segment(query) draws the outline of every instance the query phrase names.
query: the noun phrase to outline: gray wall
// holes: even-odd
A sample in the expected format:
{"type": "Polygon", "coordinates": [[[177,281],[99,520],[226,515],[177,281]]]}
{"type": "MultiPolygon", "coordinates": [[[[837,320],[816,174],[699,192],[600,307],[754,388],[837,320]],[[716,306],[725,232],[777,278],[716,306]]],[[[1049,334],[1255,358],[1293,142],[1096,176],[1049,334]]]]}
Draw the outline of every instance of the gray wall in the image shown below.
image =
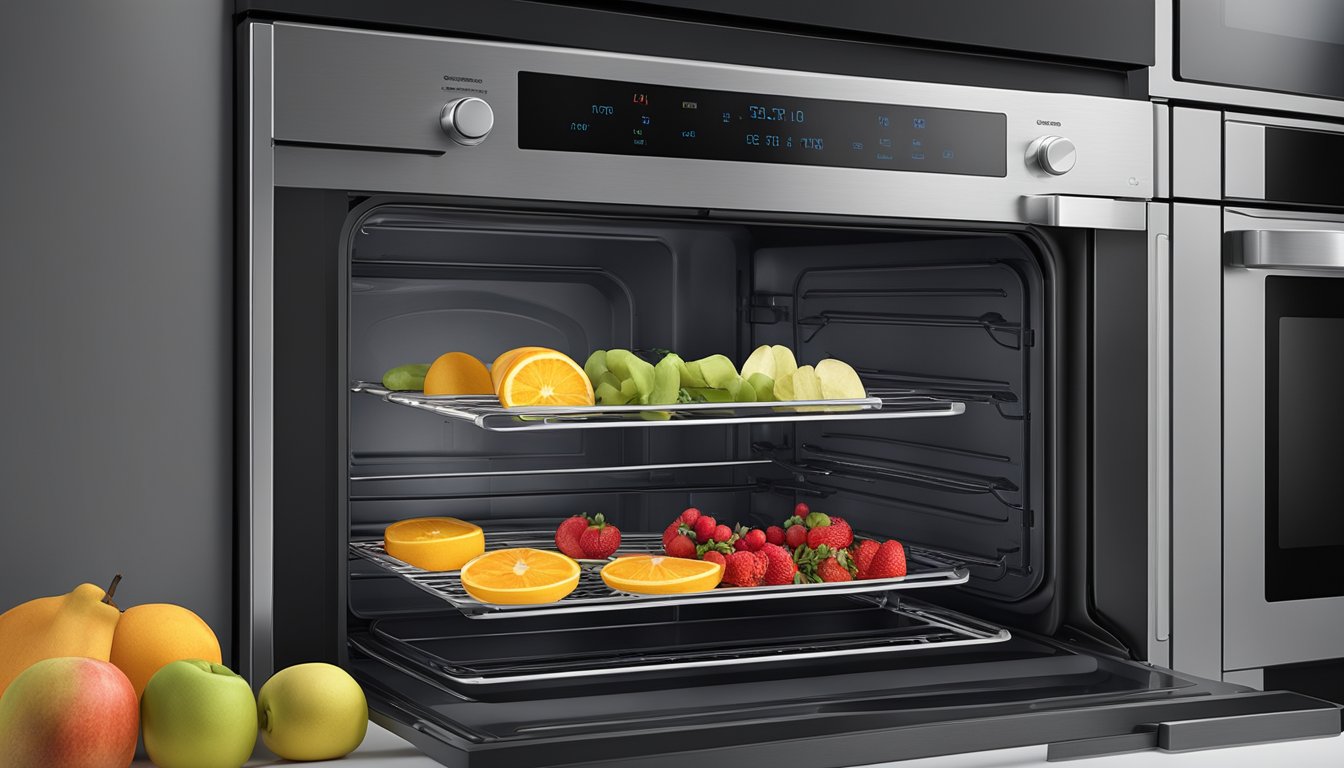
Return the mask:
{"type": "Polygon", "coordinates": [[[0,329],[0,367],[6,387],[0,398],[0,611],[32,597],[61,593],[84,581],[105,585],[117,571],[126,575],[117,596],[122,607],[145,602],[175,602],[198,612],[219,634],[228,661],[232,652],[232,133],[232,33],[227,6],[218,0],[45,0],[15,6],[0,29],[0,329]]]}

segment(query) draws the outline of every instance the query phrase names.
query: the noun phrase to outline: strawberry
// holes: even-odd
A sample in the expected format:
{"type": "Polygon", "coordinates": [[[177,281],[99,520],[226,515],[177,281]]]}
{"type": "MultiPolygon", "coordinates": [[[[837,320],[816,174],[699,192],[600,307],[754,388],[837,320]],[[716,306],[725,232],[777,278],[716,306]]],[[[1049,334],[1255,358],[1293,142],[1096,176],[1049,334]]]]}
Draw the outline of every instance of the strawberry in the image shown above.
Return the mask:
{"type": "Polygon", "coordinates": [[[733,534],[732,529],[725,525],[720,524],[714,527],[711,538],[715,541],[720,542],[729,542],[733,534]]]}
{"type": "Polygon", "coordinates": [[[707,550],[703,555],[702,559],[708,562],[712,562],[716,563],[722,567],[726,567],[726,558],[722,553],[717,550],[707,550]]]}
{"type": "Polygon", "coordinates": [[[602,512],[593,517],[590,525],[582,533],[579,540],[579,545],[585,559],[607,559],[618,549],[621,538],[620,530],[615,526],[606,523],[602,512]]]}
{"type": "Polygon", "coordinates": [[[737,551],[727,557],[722,582],[730,586],[746,587],[760,585],[764,577],[768,562],[765,556],[759,553],[743,551],[737,551]]]}
{"type": "Polygon", "coordinates": [[[767,537],[765,532],[759,529],[750,529],[741,539],[746,542],[746,548],[750,551],[759,551],[767,542],[767,537]]]}
{"type": "Polygon", "coordinates": [[[815,548],[824,544],[832,549],[837,550],[847,548],[853,541],[852,529],[844,520],[838,517],[831,517],[826,524],[810,528],[807,537],[808,546],[815,548]]]}
{"type": "Polygon", "coordinates": [[[857,578],[861,579],[868,578],[867,574],[869,565],[879,548],[879,542],[869,539],[865,539],[856,546],[853,550],[853,556],[857,569],[857,578]]]}
{"type": "Polygon", "coordinates": [[[797,549],[798,547],[806,545],[808,538],[808,532],[804,525],[799,523],[785,528],[785,543],[791,549],[797,549]]]}
{"type": "Polygon", "coordinates": [[[589,518],[585,515],[580,514],[568,518],[562,522],[556,530],[555,539],[556,545],[560,552],[572,558],[578,559],[584,556],[580,541],[581,534],[589,527],[589,518]]]}
{"type": "Polygon", "coordinates": [[[692,537],[686,534],[677,534],[664,547],[665,551],[669,556],[692,559],[697,558],[696,545],[692,537]]]}
{"type": "Polygon", "coordinates": [[[795,583],[795,578],[798,573],[798,566],[794,563],[791,553],[781,546],[773,544],[766,544],[760,551],[767,557],[767,567],[763,579],[764,585],[782,585],[795,583]]]}
{"type": "Polygon", "coordinates": [[[673,538],[681,533],[684,524],[679,518],[671,522],[662,535],[662,542],[665,549],[673,538]]]}
{"type": "Polygon", "coordinates": [[[810,512],[809,506],[805,503],[800,502],[795,505],[794,512],[794,516],[805,519],[810,512]]]}
{"type": "Polygon", "coordinates": [[[881,543],[869,562],[867,568],[861,570],[861,577],[870,579],[904,577],[907,572],[906,557],[903,545],[898,540],[890,539],[881,543]]]}
{"type": "Polygon", "coordinates": [[[698,508],[691,507],[684,510],[678,518],[680,522],[683,522],[689,525],[693,525],[702,514],[698,508]]]}
{"type": "Polygon", "coordinates": [[[712,538],[717,526],[715,519],[707,515],[701,515],[692,524],[697,542],[703,543],[708,541],[712,538]]]}
{"type": "Polygon", "coordinates": [[[820,562],[817,567],[817,574],[823,582],[835,582],[850,581],[854,579],[848,570],[833,556],[825,559],[820,562]]]}
{"type": "Polygon", "coordinates": [[[779,526],[769,526],[765,531],[766,539],[768,543],[781,546],[786,542],[785,530],[779,526]]]}
{"type": "Polygon", "coordinates": [[[732,541],[732,548],[736,551],[751,551],[745,539],[737,538],[732,541]]]}

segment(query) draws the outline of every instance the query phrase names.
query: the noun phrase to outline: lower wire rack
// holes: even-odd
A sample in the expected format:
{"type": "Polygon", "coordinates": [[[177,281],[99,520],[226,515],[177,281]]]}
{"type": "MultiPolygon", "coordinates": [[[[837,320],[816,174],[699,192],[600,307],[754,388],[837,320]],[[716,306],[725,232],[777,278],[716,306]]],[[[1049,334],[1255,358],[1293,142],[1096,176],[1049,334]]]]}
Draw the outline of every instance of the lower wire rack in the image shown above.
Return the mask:
{"type": "MultiPolygon", "coordinates": [[[[612,589],[600,578],[600,569],[607,561],[580,560],[581,573],[578,585],[571,594],[553,603],[525,605],[484,604],[467,593],[457,571],[433,572],[420,569],[388,555],[381,540],[350,541],[349,548],[352,554],[373,562],[424,591],[441,599],[471,618],[518,617],[738,601],[884,593],[891,591],[957,585],[969,580],[969,572],[963,564],[937,551],[907,546],[907,576],[895,578],[753,587],[719,587],[711,591],[690,594],[650,595],[626,593],[612,589]]],[[[554,550],[554,534],[550,531],[508,531],[487,534],[487,551],[520,547],[554,550]]],[[[661,534],[632,532],[622,534],[620,554],[661,554],[661,534]]]]}

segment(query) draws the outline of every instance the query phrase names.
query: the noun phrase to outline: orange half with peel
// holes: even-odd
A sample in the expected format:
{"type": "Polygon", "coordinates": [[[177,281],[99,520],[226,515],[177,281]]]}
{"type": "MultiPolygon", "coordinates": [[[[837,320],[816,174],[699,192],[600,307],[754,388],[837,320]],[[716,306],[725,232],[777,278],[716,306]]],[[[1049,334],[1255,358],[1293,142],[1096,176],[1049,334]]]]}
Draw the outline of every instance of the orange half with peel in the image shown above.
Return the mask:
{"type": "Polygon", "coordinates": [[[484,533],[480,527],[460,519],[447,517],[427,517],[401,521],[386,527],[384,535],[384,549],[391,556],[426,571],[442,571],[457,570],[484,551],[484,533]]]}
{"type": "Polygon", "coordinates": [[[566,355],[554,350],[545,349],[523,352],[513,359],[499,383],[497,395],[503,407],[536,406],[591,406],[595,403],[592,385],[581,366],[566,355]]]}
{"type": "Polygon", "coordinates": [[[502,604],[535,604],[556,602],[571,593],[577,585],[581,569],[577,562],[560,553],[529,548],[511,548],[486,553],[470,561],[462,567],[460,575],[463,586],[472,597],[485,603],[502,604]]]}
{"type": "Polygon", "coordinates": [[[707,561],[659,555],[633,555],[617,558],[603,567],[600,575],[608,586],[619,591],[642,594],[682,594],[708,591],[714,589],[719,583],[723,574],[723,566],[707,561]]]}

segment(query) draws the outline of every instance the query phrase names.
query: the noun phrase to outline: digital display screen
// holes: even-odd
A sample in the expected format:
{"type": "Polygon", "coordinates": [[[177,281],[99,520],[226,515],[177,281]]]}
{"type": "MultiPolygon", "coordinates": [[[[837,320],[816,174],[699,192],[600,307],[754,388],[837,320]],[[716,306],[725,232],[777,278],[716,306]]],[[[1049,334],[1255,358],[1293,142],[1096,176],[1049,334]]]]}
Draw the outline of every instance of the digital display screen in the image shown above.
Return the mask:
{"type": "Polygon", "coordinates": [[[907,171],[999,177],[1006,176],[1006,115],[999,113],[767,95],[519,72],[519,147],[527,149],[907,171]]]}

